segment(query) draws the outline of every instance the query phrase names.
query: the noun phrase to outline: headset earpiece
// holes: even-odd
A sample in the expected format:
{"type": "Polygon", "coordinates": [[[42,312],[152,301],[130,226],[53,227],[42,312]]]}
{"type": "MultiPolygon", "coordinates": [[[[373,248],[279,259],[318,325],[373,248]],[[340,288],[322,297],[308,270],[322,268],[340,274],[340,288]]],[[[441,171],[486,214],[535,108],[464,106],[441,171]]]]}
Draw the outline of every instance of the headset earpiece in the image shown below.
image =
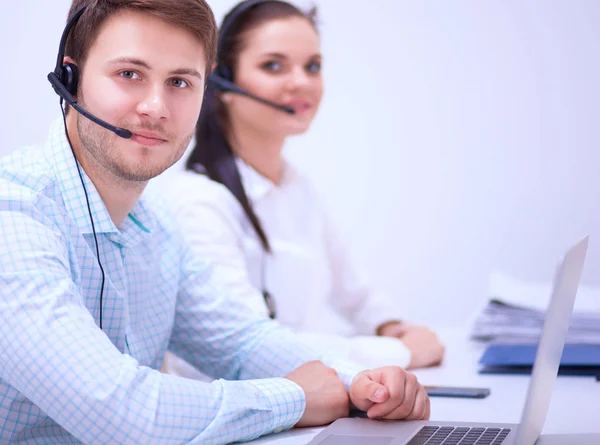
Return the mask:
{"type": "Polygon", "coordinates": [[[79,72],[77,65],[70,63],[65,64],[64,62],[67,39],[71,30],[84,12],[87,6],[83,6],[74,13],[67,23],[61,37],[56,62],[55,68],[47,77],[57,94],[69,103],[73,102],[78,88],[79,72]]]}
{"type": "Polygon", "coordinates": [[[224,92],[232,91],[237,93],[244,94],[245,92],[238,86],[234,84],[229,80],[221,76],[216,73],[214,73],[209,76],[209,82],[217,91],[224,92]]]}
{"type": "Polygon", "coordinates": [[[247,0],[241,2],[225,16],[219,30],[219,36],[217,44],[217,65],[214,72],[217,76],[229,82],[233,82],[233,77],[231,69],[219,62],[223,48],[223,44],[226,40],[230,32],[230,28],[235,24],[240,16],[244,14],[253,7],[263,3],[268,3],[274,0],[247,0]]]}
{"type": "Polygon", "coordinates": [[[60,81],[71,95],[76,96],[78,87],[79,71],[77,65],[69,63],[62,66],[60,73],[60,81]]]}
{"type": "Polygon", "coordinates": [[[217,75],[223,79],[233,82],[233,76],[231,70],[227,67],[223,65],[220,64],[215,71],[217,75]]]}

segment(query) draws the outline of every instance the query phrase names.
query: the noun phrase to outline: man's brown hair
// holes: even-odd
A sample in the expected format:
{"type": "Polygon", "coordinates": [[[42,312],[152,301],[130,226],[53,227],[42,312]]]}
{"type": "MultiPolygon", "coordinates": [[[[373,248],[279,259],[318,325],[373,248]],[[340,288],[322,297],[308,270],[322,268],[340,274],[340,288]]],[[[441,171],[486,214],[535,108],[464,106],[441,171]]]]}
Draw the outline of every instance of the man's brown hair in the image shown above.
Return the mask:
{"type": "Polygon", "coordinates": [[[218,35],[218,31],[213,12],[205,0],[73,0],[68,15],[70,19],[81,7],[88,6],[72,30],[67,41],[65,55],[70,57],[78,64],[81,69],[104,21],[117,12],[124,9],[148,13],[169,23],[187,30],[197,37],[204,45],[206,63],[207,77],[216,58],[216,50],[218,35]]]}

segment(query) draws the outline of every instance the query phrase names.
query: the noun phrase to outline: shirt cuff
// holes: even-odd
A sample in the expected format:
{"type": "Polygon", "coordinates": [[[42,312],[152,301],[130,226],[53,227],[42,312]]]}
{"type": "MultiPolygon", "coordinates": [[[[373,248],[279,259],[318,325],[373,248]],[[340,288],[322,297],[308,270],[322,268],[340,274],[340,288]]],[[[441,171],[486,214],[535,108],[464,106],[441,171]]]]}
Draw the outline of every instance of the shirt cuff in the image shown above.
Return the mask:
{"type": "Polygon", "coordinates": [[[378,316],[369,317],[365,320],[359,325],[357,330],[359,334],[364,335],[376,335],[378,328],[386,323],[401,322],[404,320],[404,317],[399,316],[399,314],[395,314],[389,311],[384,313],[389,314],[382,318],[380,313],[376,315],[378,316]]]}
{"type": "Polygon", "coordinates": [[[298,422],[304,413],[306,406],[306,398],[303,389],[298,385],[290,380],[283,378],[266,378],[268,379],[252,380],[248,381],[263,394],[272,411],[272,424],[270,430],[275,433],[278,433],[291,428],[298,422]]]}
{"type": "Polygon", "coordinates": [[[366,370],[364,366],[361,366],[351,361],[347,360],[337,359],[331,360],[322,360],[325,364],[336,371],[340,379],[345,385],[347,390],[349,391],[353,380],[357,374],[366,370]]]}

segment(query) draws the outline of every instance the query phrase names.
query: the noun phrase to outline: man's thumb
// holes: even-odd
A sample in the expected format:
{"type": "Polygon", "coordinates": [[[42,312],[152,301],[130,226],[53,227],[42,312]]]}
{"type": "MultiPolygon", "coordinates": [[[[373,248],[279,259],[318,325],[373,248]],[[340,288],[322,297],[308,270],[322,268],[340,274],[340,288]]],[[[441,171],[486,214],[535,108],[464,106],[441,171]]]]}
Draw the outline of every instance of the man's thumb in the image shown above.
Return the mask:
{"type": "Polygon", "coordinates": [[[386,401],[389,396],[389,392],[387,388],[381,384],[373,381],[369,385],[368,390],[367,397],[371,402],[378,403],[382,403],[386,401]]]}

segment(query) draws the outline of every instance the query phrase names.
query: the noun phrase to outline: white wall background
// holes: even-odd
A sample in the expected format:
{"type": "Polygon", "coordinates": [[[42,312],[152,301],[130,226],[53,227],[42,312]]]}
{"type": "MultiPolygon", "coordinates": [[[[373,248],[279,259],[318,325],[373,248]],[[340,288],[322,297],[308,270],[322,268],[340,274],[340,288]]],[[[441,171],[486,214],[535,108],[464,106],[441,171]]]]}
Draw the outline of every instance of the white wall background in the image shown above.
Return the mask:
{"type": "MultiPolygon", "coordinates": [[[[591,242],[583,283],[600,286],[600,159],[599,148],[600,85],[600,2],[595,0],[419,1],[381,0],[319,0],[327,96],[311,132],[290,142],[288,154],[307,169],[378,285],[395,294],[411,318],[436,324],[461,323],[470,309],[486,298],[488,273],[497,267],[523,279],[550,281],[557,259],[569,243],[590,232],[591,242]]],[[[23,0],[5,5],[0,16],[0,39],[4,51],[0,79],[4,106],[0,108],[2,140],[0,155],[24,144],[43,141],[50,121],[58,114],[58,101],[45,77],[52,68],[70,0],[23,0]]],[[[210,1],[219,19],[234,2],[229,0],[210,1]]]]}

